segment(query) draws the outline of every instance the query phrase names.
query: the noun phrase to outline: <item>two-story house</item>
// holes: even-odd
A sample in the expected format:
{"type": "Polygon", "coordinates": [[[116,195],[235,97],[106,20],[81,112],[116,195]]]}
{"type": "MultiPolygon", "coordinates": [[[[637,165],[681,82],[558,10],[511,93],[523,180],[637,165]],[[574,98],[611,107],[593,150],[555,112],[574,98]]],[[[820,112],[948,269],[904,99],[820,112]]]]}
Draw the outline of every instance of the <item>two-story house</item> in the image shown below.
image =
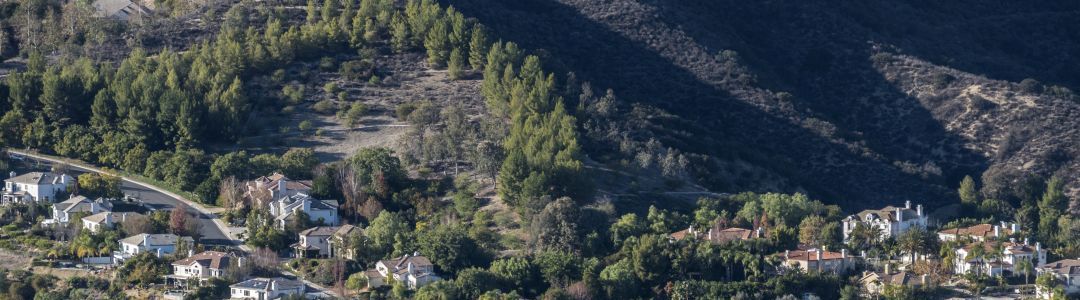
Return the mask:
{"type": "Polygon", "coordinates": [[[362,237],[363,231],[361,228],[351,225],[346,224],[339,227],[338,229],[329,240],[329,256],[333,258],[341,258],[349,260],[355,260],[358,254],[358,250],[353,245],[351,239],[362,237]]]}
{"type": "Polygon", "coordinates": [[[845,240],[848,240],[852,232],[858,226],[869,226],[873,228],[878,228],[881,232],[881,240],[897,236],[913,228],[926,228],[928,217],[924,215],[923,208],[921,204],[912,209],[912,201],[905,201],[904,207],[887,206],[881,209],[875,210],[864,210],[855,215],[849,216],[843,220],[843,232],[845,240]]]}
{"type": "Polygon", "coordinates": [[[119,241],[120,250],[113,253],[114,264],[120,264],[124,261],[136,255],[146,252],[151,253],[158,257],[175,253],[179,243],[187,243],[187,245],[194,245],[194,240],[190,237],[182,237],[172,234],[148,234],[144,233],[125,238],[119,241]]]}
{"type": "Polygon", "coordinates": [[[267,205],[272,201],[288,196],[294,195],[300,193],[309,194],[312,189],[312,182],[309,180],[292,180],[279,173],[274,173],[269,176],[263,176],[244,184],[244,198],[259,207],[267,205]]]}
{"type": "Polygon", "coordinates": [[[433,264],[425,257],[415,252],[413,256],[407,254],[400,258],[388,260],[382,260],[376,263],[376,268],[371,270],[365,271],[365,276],[368,280],[368,284],[369,288],[376,288],[387,283],[387,278],[392,278],[396,281],[404,283],[407,288],[412,289],[417,289],[423,286],[440,279],[434,272],[433,264]]]}
{"type": "Polygon", "coordinates": [[[1038,241],[1033,245],[1029,244],[1026,238],[1022,244],[1014,241],[1001,242],[1000,253],[995,242],[976,242],[955,250],[954,274],[963,274],[975,272],[991,276],[996,276],[1007,273],[1012,274],[1016,271],[1015,265],[1022,260],[1031,261],[1033,266],[1045,265],[1047,252],[1038,241]],[[982,247],[983,256],[976,256],[973,248],[982,247]]]}
{"type": "Polygon", "coordinates": [[[71,198],[62,202],[53,204],[52,211],[52,218],[41,221],[43,225],[55,225],[66,226],[76,214],[87,214],[91,215],[103,212],[110,212],[112,209],[112,203],[102,198],[91,200],[83,196],[72,196],[71,198]]]}
{"type": "Polygon", "coordinates": [[[231,285],[230,286],[230,299],[239,299],[266,300],[277,299],[289,295],[299,295],[303,296],[306,292],[306,286],[303,282],[278,277],[274,278],[255,278],[231,285]]]}
{"type": "Polygon", "coordinates": [[[787,250],[783,253],[777,254],[786,268],[796,268],[807,272],[814,271],[818,272],[843,274],[855,268],[858,261],[859,257],[848,255],[846,249],[841,250],[841,252],[833,252],[813,248],[805,250],[787,250]]]}
{"type": "MultiPolygon", "coordinates": [[[[1057,261],[1040,265],[1036,269],[1037,273],[1041,276],[1045,274],[1054,277],[1059,284],[1063,287],[1066,294],[1073,294],[1080,293],[1080,259],[1064,259],[1057,261]]],[[[1039,286],[1037,292],[1038,296],[1043,299],[1050,299],[1052,295],[1052,291],[1039,286]]]]}
{"type": "Polygon", "coordinates": [[[66,192],[70,186],[74,184],[75,180],[72,176],[65,174],[57,174],[49,172],[32,172],[16,176],[16,172],[10,172],[10,178],[5,180],[4,190],[0,195],[0,204],[4,204],[35,201],[40,202],[54,202],[59,194],[66,192]]]}
{"type": "Polygon", "coordinates": [[[336,200],[318,200],[304,193],[297,193],[273,201],[269,204],[271,215],[275,216],[275,222],[280,229],[284,229],[289,220],[302,211],[308,216],[309,220],[318,224],[333,226],[338,224],[338,204],[336,200]]]}
{"type": "Polygon", "coordinates": [[[82,218],[83,229],[97,234],[103,230],[115,228],[118,225],[128,220],[129,215],[133,217],[140,214],[125,212],[101,212],[82,218]]]}
{"type": "Polygon", "coordinates": [[[333,227],[317,226],[301,231],[298,235],[298,242],[291,245],[294,250],[294,254],[297,258],[320,257],[328,257],[330,253],[330,239],[340,227],[333,227]]]}
{"type": "Polygon", "coordinates": [[[952,228],[939,231],[938,236],[940,241],[953,241],[963,239],[968,239],[981,242],[993,239],[1004,239],[1021,232],[1018,224],[1002,222],[1001,224],[979,224],[966,227],[952,228]]]}
{"type": "Polygon", "coordinates": [[[174,273],[165,277],[176,285],[183,285],[187,282],[193,280],[205,281],[211,278],[222,277],[230,266],[237,266],[240,260],[229,253],[214,251],[204,251],[204,252],[192,255],[186,258],[178,260],[172,263],[174,273]]]}

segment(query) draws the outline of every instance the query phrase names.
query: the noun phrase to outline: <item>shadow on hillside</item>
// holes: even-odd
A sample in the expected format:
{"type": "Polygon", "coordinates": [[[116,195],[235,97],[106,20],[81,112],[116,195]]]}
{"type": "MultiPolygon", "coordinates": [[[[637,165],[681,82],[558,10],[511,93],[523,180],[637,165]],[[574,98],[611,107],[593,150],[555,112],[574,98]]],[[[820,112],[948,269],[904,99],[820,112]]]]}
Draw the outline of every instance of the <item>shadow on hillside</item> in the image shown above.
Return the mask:
{"type": "MultiPolygon", "coordinates": [[[[853,20],[853,15],[841,15],[819,4],[802,2],[778,8],[776,4],[740,1],[691,0],[687,1],[655,1],[662,20],[681,29],[712,53],[734,48],[750,57],[751,68],[772,78],[770,89],[791,89],[800,104],[810,108],[832,123],[849,132],[859,132],[869,148],[893,161],[920,164],[930,161],[944,170],[944,185],[955,185],[964,175],[979,174],[986,168],[987,161],[983,156],[964,148],[962,138],[946,131],[942,124],[919,100],[909,96],[883,77],[872,61],[876,45],[867,41],[895,44],[921,45],[930,44],[891,40],[853,20]],[[731,42],[728,36],[751,37],[731,42]],[[731,31],[738,33],[733,35],[717,34],[731,31]],[[933,153],[944,153],[943,157],[933,157],[933,153]],[[714,20],[731,20],[722,23],[714,20]]],[[[925,32],[919,36],[931,40],[948,34],[943,32],[925,32]]],[[[918,53],[929,53],[936,49],[918,48],[918,53]]],[[[893,28],[873,28],[880,31],[893,32],[893,28]]],[[[893,17],[881,22],[897,21],[893,17]]]]}
{"type": "MultiPolygon", "coordinates": [[[[860,156],[843,145],[834,143],[813,132],[736,99],[727,91],[701,81],[695,75],[642,45],[581,14],[574,8],[549,0],[494,1],[484,0],[456,0],[448,1],[468,16],[475,17],[496,31],[497,35],[519,43],[526,49],[544,49],[559,61],[552,69],[576,71],[582,80],[592,81],[594,87],[613,87],[624,101],[638,101],[662,108],[684,119],[663,124],[668,132],[687,132],[664,142],[691,151],[721,157],[740,157],[792,178],[818,198],[853,209],[877,206],[909,199],[938,199],[949,192],[945,189],[922,181],[899,171],[886,162],[860,156]],[[838,161],[839,167],[817,168],[816,160],[826,157],[838,161]]],[[[740,97],[765,97],[744,94],[740,97]]],[[[936,136],[940,139],[951,139],[947,136],[936,136]]],[[[940,135],[942,130],[933,130],[940,135]]]]}

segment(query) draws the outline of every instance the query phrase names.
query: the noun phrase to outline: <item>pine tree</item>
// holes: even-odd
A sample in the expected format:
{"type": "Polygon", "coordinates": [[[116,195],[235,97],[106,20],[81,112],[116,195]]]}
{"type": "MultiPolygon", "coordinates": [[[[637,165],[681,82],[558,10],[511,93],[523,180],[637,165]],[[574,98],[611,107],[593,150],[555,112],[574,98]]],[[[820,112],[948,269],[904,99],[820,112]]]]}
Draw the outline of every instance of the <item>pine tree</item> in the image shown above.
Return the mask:
{"type": "Polygon", "coordinates": [[[483,70],[487,55],[489,54],[490,44],[487,38],[486,29],[483,25],[478,23],[473,26],[471,33],[471,37],[469,45],[469,62],[471,67],[475,70],[483,70]]]}
{"type": "Polygon", "coordinates": [[[427,51],[429,65],[434,68],[441,68],[445,66],[449,55],[449,46],[447,23],[443,21],[439,21],[427,32],[427,36],[424,42],[424,45],[427,51]]]}
{"type": "Polygon", "coordinates": [[[1039,224],[1038,233],[1041,240],[1052,243],[1059,230],[1058,225],[1058,220],[1062,215],[1067,207],[1068,203],[1063,190],[1062,180],[1055,176],[1048,181],[1046,189],[1041,199],[1038,203],[1039,213],[1039,224]]]}
{"type": "Polygon", "coordinates": [[[412,48],[410,44],[410,33],[408,25],[400,15],[396,15],[391,22],[391,44],[396,52],[401,53],[405,52],[412,48]]]}
{"type": "Polygon", "coordinates": [[[979,201],[976,188],[974,181],[971,176],[965,176],[961,182],[958,191],[961,202],[966,208],[975,208],[979,206],[979,201]]]}
{"type": "Polygon", "coordinates": [[[450,79],[456,80],[461,78],[463,71],[465,62],[460,49],[456,48],[451,52],[448,67],[448,71],[450,79]]]}

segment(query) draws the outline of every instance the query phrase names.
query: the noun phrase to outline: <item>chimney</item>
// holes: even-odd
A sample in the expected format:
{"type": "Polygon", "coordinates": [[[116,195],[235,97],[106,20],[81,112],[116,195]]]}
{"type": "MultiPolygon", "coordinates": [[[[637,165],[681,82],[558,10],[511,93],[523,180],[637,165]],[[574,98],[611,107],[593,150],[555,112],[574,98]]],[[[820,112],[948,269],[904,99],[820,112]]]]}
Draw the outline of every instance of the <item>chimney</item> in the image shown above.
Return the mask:
{"type": "Polygon", "coordinates": [[[867,255],[865,250],[861,250],[860,253],[860,257],[864,258],[865,259],[867,255]]]}
{"type": "Polygon", "coordinates": [[[1035,251],[1037,255],[1040,251],[1041,253],[1041,243],[1037,241],[1036,240],[1035,247],[1035,251]]]}
{"type": "Polygon", "coordinates": [[[814,251],[817,259],[818,260],[820,261],[822,258],[822,251],[820,250],[815,249],[814,251]]]}
{"type": "Polygon", "coordinates": [[[790,256],[790,250],[785,250],[785,254],[784,255],[785,259],[788,259],[790,256]]]}
{"type": "Polygon", "coordinates": [[[896,221],[898,221],[898,222],[903,220],[902,215],[902,209],[900,208],[896,208],[895,215],[896,213],[896,221]]]}
{"type": "Polygon", "coordinates": [[[415,274],[414,269],[414,264],[411,262],[410,261],[407,265],[407,272],[410,274],[415,274]]]}
{"type": "Polygon", "coordinates": [[[9,178],[12,178],[17,176],[17,173],[15,171],[11,171],[10,173],[9,171],[9,178]]]}
{"type": "Polygon", "coordinates": [[[1000,231],[1001,227],[996,225],[994,226],[993,227],[994,233],[994,237],[1000,237],[1000,231]]]}
{"type": "Polygon", "coordinates": [[[906,200],[905,203],[905,209],[911,209],[911,202],[910,200],[906,200]]]}
{"type": "Polygon", "coordinates": [[[1015,234],[1019,232],[1019,225],[1016,223],[1011,223],[1010,226],[1010,230],[1012,234],[1015,234]]]}
{"type": "Polygon", "coordinates": [[[283,178],[278,180],[278,190],[282,195],[286,194],[287,188],[287,181],[283,178]]]}
{"type": "Polygon", "coordinates": [[[925,274],[921,275],[921,284],[924,285],[928,285],[928,274],[925,274]]]}
{"type": "Polygon", "coordinates": [[[1023,241],[1023,243],[1025,246],[1029,245],[1029,240],[1026,236],[1023,241]]]}
{"type": "Polygon", "coordinates": [[[194,250],[189,248],[187,257],[192,257],[194,254],[194,250]]]}
{"type": "Polygon", "coordinates": [[[695,235],[695,231],[693,225],[690,225],[687,231],[690,235],[695,235]]]}
{"type": "Polygon", "coordinates": [[[884,272],[887,276],[887,274],[891,274],[890,271],[890,264],[888,263],[887,262],[884,266],[884,272]]]}
{"type": "Polygon", "coordinates": [[[846,249],[841,249],[841,258],[843,259],[847,259],[847,254],[846,249]]]}
{"type": "Polygon", "coordinates": [[[917,204],[919,205],[916,205],[916,212],[919,217],[923,216],[923,206],[921,204],[917,204]]]}

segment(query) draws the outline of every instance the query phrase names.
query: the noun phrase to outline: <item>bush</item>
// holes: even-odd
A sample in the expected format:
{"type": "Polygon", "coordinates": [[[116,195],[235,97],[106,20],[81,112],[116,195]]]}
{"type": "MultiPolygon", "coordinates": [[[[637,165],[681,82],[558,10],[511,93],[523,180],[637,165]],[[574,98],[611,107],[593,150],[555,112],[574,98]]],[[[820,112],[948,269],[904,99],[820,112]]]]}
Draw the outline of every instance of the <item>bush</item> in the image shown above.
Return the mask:
{"type": "Polygon", "coordinates": [[[417,108],[416,104],[412,103],[405,103],[397,106],[395,110],[396,116],[399,121],[403,121],[407,120],[409,115],[417,108]]]}
{"type": "Polygon", "coordinates": [[[323,88],[323,89],[327,94],[331,94],[332,95],[337,94],[341,89],[337,84],[333,82],[328,82],[330,83],[325,84],[323,88]]]}
{"type": "Polygon", "coordinates": [[[334,112],[337,108],[332,100],[321,100],[314,105],[313,108],[315,111],[321,114],[328,114],[334,112]]]}
{"type": "Polygon", "coordinates": [[[335,70],[336,64],[337,66],[337,60],[332,57],[324,57],[320,59],[319,63],[319,67],[321,71],[328,72],[335,70]]]}
{"type": "Polygon", "coordinates": [[[363,80],[363,78],[368,78],[374,75],[373,72],[373,65],[370,61],[364,60],[354,60],[342,63],[339,71],[343,77],[352,80],[363,80]]]}
{"type": "Polygon", "coordinates": [[[283,82],[285,78],[287,73],[284,69],[276,69],[272,74],[270,79],[275,83],[279,83],[283,82]]]}
{"type": "Polygon", "coordinates": [[[381,80],[377,75],[373,75],[369,78],[368,83],[371,85],[377,85],[381,84],[381,80]]]}
{"type": "Polygon", "coordinates": [[[308,120],[304,120],[299,123],[298,127],[300,131],[306,132],[310,131],[313,127],[313,126],[312,122],[308,120]]]}
{"type": "Polygon", "coordinates": [[[302,102],[304,96],[305,90],[305,86],[301,85],[285,85],[282,89],[282,94],[287,103],[294,105],[302,102]]]}
{"type": "Polygon", "coordinates": [[[349,126],[353,126],[359,123],[360,118],[368,111],[368,107],[364,104],[360,102],[353,102],[348,108],[343,110],[339,111],[338,116],[341,119],[349,126]]]}

